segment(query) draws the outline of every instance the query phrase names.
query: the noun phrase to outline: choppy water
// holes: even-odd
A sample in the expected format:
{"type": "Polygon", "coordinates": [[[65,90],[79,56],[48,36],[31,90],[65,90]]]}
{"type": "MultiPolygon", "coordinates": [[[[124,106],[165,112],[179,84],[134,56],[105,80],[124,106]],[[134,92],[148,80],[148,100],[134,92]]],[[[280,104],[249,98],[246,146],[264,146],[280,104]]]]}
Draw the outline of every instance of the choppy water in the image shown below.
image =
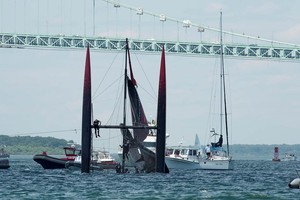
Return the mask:
{"type": "Polygon", "coordinates": [[[281,162],[275,163],[271,161],[235,161],[235,169],[231,171],[171,170],[170,174],[151,173],[153,174],[116,174],[114,170],[100,172],[96,172],[89,174],[82,174],[78,171],[60,170],[45,170],[38,164],[33,161],[31,156],[11,156],[10,160],[11,168],[8,170],[0,170],[0,199],[108,199],[214,199],[300,199],[300,190],[288,188],[287,184],[291,179],[296,178],[295,166],[300,167],[300,162],[281,162]]]}

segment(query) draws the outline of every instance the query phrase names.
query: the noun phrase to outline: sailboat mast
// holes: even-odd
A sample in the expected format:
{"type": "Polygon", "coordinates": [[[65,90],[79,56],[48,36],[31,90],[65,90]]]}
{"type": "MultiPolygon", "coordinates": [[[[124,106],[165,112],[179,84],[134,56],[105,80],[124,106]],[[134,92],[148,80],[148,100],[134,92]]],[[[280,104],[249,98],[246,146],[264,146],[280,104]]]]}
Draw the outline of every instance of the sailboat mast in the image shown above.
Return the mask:
{"type": "Polygon", "coordinates": [[[220,21],[220,133],[222,136],[223,130],[223,79],[224,75],[223,72],[224,64],[223,51],[223,47],[222,30],[222,12],[219,13],[221,14],[220,21]]]}
{"type": "MultiPolygon", "coordinates": [[[[124,78],[124,95],[123,112],[123,125],[125,128],[126,124],[126,108],[127,90],[127,57],[129,49],[128,43],[128,39],[126,37],[126,43],[125,60],[124,78]]],[[[125,171],[125,151],[123,147],[122,156],[122,173],[126,172],[125,171]]],[[[123,132],[123,146],[126,142],[127,134],[127,132],[125,129],[123,132]]]]}
{"type": "MultiPolygon", "coordinates": [[[[228,127],[227,112],[227,108],[225,84],[225,78],[224,61],[223,43],[222,30],[222,12],[220,12],[220,47],[221,53],[220,51],[221,57],[221,93],[221,110],[222,110],[222,102],[223,101],[224,101],[224,108],[225,124],[225,128],[227,144],[227,153],[229,157],[229,146],[228,131],[228,127]],[[223,91],[223,95],[222,94],[222,89],[223,91]],[[222,99],[223,96],[223,99],[223,100],[222,99]]],[[[222,117],[221,118],[221,135],[222,133],[222,117]]],[[[222,111],[221,112],[221,116],[222,115],[222,111]]]]}

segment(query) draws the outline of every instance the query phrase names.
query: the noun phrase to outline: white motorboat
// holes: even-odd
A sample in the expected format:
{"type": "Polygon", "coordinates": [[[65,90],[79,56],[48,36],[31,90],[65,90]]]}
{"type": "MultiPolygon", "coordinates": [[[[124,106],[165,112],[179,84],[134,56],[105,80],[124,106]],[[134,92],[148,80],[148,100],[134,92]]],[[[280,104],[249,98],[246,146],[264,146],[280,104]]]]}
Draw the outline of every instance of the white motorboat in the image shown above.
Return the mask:
{"type": "Polygon", "coordinates": [[[201,149],[198,148],[200,147],[184,146],[178,146],[176,147],[168,147],[165,159],[168,168],[173,169],[200,169],[199,163],[199,159],[201,155],[201,149]]]}
{"type": "MultiPolygon", "coordinates": [[[[96,170],[111,169],[115,169],[118,163],[113,159],[108,151],[94,151],[92,155],[91,164],[91,169],[96,170]]],[[[65,164],[65,168],[72,169],[80,169],[81,167],[81,156],[80,154],[75,157],[74,161],[67,161],[65,164]]]]}
{"type": "Polygon", "coordinates": [[[165,160],[168,167],[168,168],[173,169],[200,169],[199,162],[199,160],[202,156],[202,149],[201,149],[199,140],[198,135],[196,135],[195,142],[194,146],[182,146],[182,142],[179,146],[167,147],[165,160]]]}
{"type": "Polygon", "coordinates": [[[297,156],[294,155],[296,154],[290,153],[286,153],[284,158],[282,158],[282,161],[296,161],[297,160],[297,156]]]}
{"type": "Polygon", "coordinates": [[[99,166],[104,169],[115,169],[117,164],[118,164],[115,160],[110,154],[108,151],[99,151],[95,152],[95,153],[93,157],[96,158],[92,160],[92,164],[99,166]]]}

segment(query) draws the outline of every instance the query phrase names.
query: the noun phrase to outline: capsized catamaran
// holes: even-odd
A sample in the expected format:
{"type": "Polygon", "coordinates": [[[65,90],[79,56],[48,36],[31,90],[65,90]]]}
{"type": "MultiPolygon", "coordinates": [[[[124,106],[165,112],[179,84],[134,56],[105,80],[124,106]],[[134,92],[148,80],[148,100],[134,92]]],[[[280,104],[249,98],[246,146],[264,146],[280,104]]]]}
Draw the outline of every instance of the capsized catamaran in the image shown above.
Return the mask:
{"type": "MultiPolygon", "coordinates": [[[[135,87],[136,83],[133,77],[132,68],[131,71],[131,80],[127,74],[127,58],[131,67],[128,40],[126,39],[125,65],[124,88],[124,99],[123,122],[119,125],[100,125],[99,128],[106,128],[111,129],[113,128],[120,129],[123,136],[123,148],[126,143],[130,143],[129,153],[136,161],[136,166],[139,170],[147,172],[155,172],[168,173],[169,171],[165,163],[165,152],[166,122],[166,87],[165,64],[165,60],[164,47],[162,47],[162,54],[159,87],[157,113],[158,113],[157,120],[157,125],[149,127],[142,105],[135,87]],[[143,145],[143,142],[147,136],[150,129],[157,129],[157,134],[156,149],[158,149],[156,154],[143,145]],[[126,125],[126,111],[127,89],[128,91],[131,104],[132,126],[126,125]],[[129,129],[134,130],[132,135],[129,129]]],[[[81,171],[84,173],[89,173],[90,169],[91,147],[91,129],[94,125],[91,125],[91,84],[89,46],[87,49],[87,54],[85,70],[83,102],[82,127],[82,160],[81,171]]],[[[123,155],[121,172],[125,173],[125,156],[127,153],[124,147],[123,150],[123,155]]]]}
{"type": "MultiPolygon", "coordinates": [[[[140,171],[151,172],[157,171],[158,172],[169,172],[164,160],[160,158],[160,154],[164,155],[165,151],[157,153],[156,154],[148,148],[143,143],[149,134],[149,130],[155,128],[161,127],[162,131],[160,134],[164,134],[162,138],[157,139],[157,144],[158,145],[163,144],[164,149],[165,148],[165,129],[163,130],[162,124],[158,125],[157,127],[148,125],[148,121],[144,112],[144,110],[136,88],[136,81],[133,76],[129,50],[128,41],[127,42],[126,50],[126,54],[128,58],[130,70],[130,78],[126,75],[127,85],[131,108],[132,124],[133,128],[132,130],[133,134],[127,129],[121,129],[122,134],[124,139],[123,141],[124,143],[128,141],[131,145],[129,151],[130,159],[134,161],[136,169],[140,171]],[[163,163],[163,170],[158,167],[160,162],[163,163]],[[136,127],[148,127],[141,129],[136,127]],[[157,156],[159,157],[157,160],[157,156]]],[[[161,75],[165,72],[164,48],[162,48],[161,75]]],[[[163,109],[162,104],[158,103],[158,113],[163,112],[165,116],[165,111],[160,111],[163,109]]],[[[159,93],[158,102],[163,101],[162,98],[166,98],[163,95],[159,93]]],[[[125,166],[125,156],[123,151],[122,165],[125,166]]],[[[162,113],[163,120],[161,120],[165,122],[165,117],[162,113]]],[[[163,87],[160,81],[159,88],[163,87]]],[[[165,75],[163,78],[165,82],[165,75]]],[[[166,93],[165,92],[160,93],[166,93]]]]}
{"type": "Polygon", "coordinates": [[[220,12],[220,129],[218,134],[213,127],[210,132],[210,137],[215,138],[219,134],[219,141],[211,143],[211,148],[209,144],[207,145],[206,150],[207,157],[204,157],[199,161],[200,165],[200,169],[221,170],[226,170],[233,169],[233,162],[232,158],[229,153],[229,142],[228,138],[229,134],[228,131],[227,106],[226,91],[225,82],[224,59],[223,47],[222,30],[222,12],[220,12]],[[226,146],[226,151],[223,147],[223,123],[225,123],[225,133],[227,145],[226,146]]]}
{"type": "MultiPolygon", "coordinates": [[[[133,129],[133,138],[129,130],[122,130],[123,137],[127,137],[130,142],[131,146],[129,150],[130,159],[134,161],[134,163],[138,170],[143,171],[150,172],[155,170],[155,154],[150,149],[146,148],[143,142],[149,134],[149,129],[133,129]]],[[[133,126],[142,126],[149,127],[147,119],[144,112],[143,107],[133,81],[133,75],[130,80],[128,77],[128,92],[131,105],[131,109],[132,123],[133,126]]],[[[132,70],[131,65],[130,68],[132,70]]]]}

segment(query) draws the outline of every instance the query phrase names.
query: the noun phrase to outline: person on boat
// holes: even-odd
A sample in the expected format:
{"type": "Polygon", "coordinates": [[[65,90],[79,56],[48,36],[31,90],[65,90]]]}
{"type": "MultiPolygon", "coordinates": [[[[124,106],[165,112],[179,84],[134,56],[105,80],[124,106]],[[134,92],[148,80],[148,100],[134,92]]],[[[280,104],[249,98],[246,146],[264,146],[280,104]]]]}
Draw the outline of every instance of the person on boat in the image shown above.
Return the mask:
{"type": "Polygon", "coordinates": [[[207,157],[207,159],[209,159],[211,155],[210,145],[208,143],[206,147],[205,146],[205,150],[207,157]]]}
{"type": "Polygon", "coordinates": [[[135,173],[139,173],[139,170],[137,166],[135,166],[135,173]]]}
{"type": "Polygon", "coordinates": [[[96,139],[98,137],[100,137],[99,129],[99,125],[100,121],[97,119],[93,122],[93,126],[95,131],[95,135],[96,139]]]}
{"type": "Polygon", "coordinates": [[[222,147],[223,141],[223,137],[221,133],[218,143],[217,141],[217,146],[220,147],[222,147]]]}
{"type": "Polygon", "coordinates": [[[116,166],[116,173],[121,173],[121,166],[119,162],[116,166]]]}
{"type": "Polygon", "coordinates": [[[122,145],[123,146],[120,145],[121,148],[123,148],[124,152],[125,159],[126,157],[128,161],[129,159],[128,155],[130,147],[130,143],[128,139],[127,142],[122,145]]]}
{"type": "Polygon", "coordinates": [[[222,147],[223,142],[223,138],[222,134],[221,134],[219,139],[217,143],[211,143],[212,145],[212,147],[222,147]]]}

